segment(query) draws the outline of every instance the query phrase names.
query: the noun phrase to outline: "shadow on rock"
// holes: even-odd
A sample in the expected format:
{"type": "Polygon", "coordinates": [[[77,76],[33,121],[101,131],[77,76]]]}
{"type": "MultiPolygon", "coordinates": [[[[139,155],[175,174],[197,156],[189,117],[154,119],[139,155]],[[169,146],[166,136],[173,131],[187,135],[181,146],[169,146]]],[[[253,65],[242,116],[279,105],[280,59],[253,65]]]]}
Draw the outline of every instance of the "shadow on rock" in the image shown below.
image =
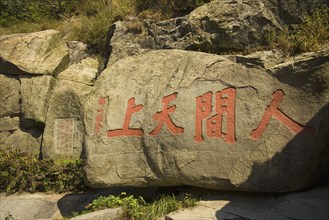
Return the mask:
{"type": "Polygon", "coordinates": [[[328,173],[329,157],[329,102],[308,122],[306,126],[316,128],[316,138],[306,134],[300,133],[295,136],[281,151],[277,153],[269,160],[263,163],[256,163],[252,165],[250,177],[239,186],[247,190],[250,189],[256,189],[259,191],[271,193],[284,193],[302,190],[324,184],[322,187],[302,192],[298,192],[287,194],[277,194],[277,196],[263,201],[262,199],[258,200],[253,196],[245,199],[232,200],[222,208],[216,212],[217,219],[233,219],[231,218],[243,219],[329,219],[328,211],[329,207],[328,201],[329,197],[329,190],[328,183],[329,177],[328,173]]]}

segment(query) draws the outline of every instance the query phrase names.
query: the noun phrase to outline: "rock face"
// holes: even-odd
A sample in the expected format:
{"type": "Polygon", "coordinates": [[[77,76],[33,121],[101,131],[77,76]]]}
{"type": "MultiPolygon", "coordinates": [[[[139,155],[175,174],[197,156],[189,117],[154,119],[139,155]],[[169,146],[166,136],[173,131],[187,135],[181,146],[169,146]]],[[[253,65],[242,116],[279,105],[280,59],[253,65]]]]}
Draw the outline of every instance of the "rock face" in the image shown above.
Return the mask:
{"type": "Polygon", "coordinates": [[[63,70],[68,66],[69,60],[68,48],[65,44],[61,44],[60,37],[57,30],[46,30],[48,31],[37,32],[29,34],[23,34],[0,36],[0,49],[1,47],[0,56],[0,72],[3,74],[24,74],[51,75],[63,70]]]}
{"type": "Polygon", "coordinates": [[[109,48],[111,55],[108,65],[111,65],[118,60],[128,56],[140,54],[146,51],[156,49],[180,49],[185,50],[200,51],[219,54],[227,51],[252,50],[258,47],[266,46],[266,33],[271,29],[281,29],[283,24],[295,24],[300,22],[302,15],[320,6],[329,6],[329,2],[324,0],[308,1],[289,0],[284,2],[276,0],[214,0],[209,3],[197,8],[188,15],[163,21],[156,22],[147,20],[143,22],[136,20],[115,23],[110,29],[110,33],[109,48]],[[139,31],[134,31],[131,27],[139,26],[139,31]]]}
{"type": "Polygon", "coordinates": [[[20,111],[20,103],[19,105],[20,95],[19,93],[20,89],[20,84],[18,79],[0,74],[0,116],[12,116],[19,113],[20,111]]]}
{"type": "Polygon", "coordinates": [[[49,157],[60,159],[80,158],[81,154],[84,129],[83,122],[84,103],[97,77],[98,62],[91,58],[87,57],[86,45],[80,42],[74,41],[66,43],[61,40],[58,31],[51,30],[41,32],[3,36],[0,37],[0,109],[0,149],[19,149],[24,152],[35,154],[43,153],[42,157],[49,157]],[[64,125],[65,129],[59,127],[64,125]]]}
{"type": "Polygon", "coordinates": [[[22,105],[22,109],[23,117],[26,119],[35,120],[33,121],[45,123],[46,114],[47,110],[49,94],[52,88],[55,79],[51,76],[44,76],[36,77],[24,76],[20,76],[21,87],[22,105]]]}
{"type": "Polygon", "coordinates": [[[57,80],[51,95],[47,115],[47,121],[44,133],[44,143],[42,151],[44,157],[59,159],[77,159],[81,158],[84,129],[83,119],[84,111],[84,105],[92,87],[83,84],[67,80],[57,80]]]}
{"type": "Polygon", "coordinates": [[[246,65],[232,61],[232,57],[174,50],[154,51],[120,60],[104,71],[96,83],[89,99],[85,120],[86,126],[87,183],[93,187],[126,186],[149,186],[192,185],[225,190],[239,190],[273,192],[282,192],[302,189],[313,185],[327,177],[327,173],[329,141],[327,137],[329,130],[329,91],[328,52],[324,52],[297,57],[294,63],[289,62],[275,66],[267,70],[257,65],[246,65]]]}

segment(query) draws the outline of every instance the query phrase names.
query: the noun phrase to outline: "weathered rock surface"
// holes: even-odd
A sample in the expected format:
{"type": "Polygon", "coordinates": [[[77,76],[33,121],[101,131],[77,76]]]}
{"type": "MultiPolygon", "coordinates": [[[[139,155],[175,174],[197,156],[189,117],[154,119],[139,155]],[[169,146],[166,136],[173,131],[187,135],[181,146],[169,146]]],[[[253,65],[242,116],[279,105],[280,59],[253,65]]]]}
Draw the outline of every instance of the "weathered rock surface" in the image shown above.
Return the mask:
{"type": "Polygon", "coordinates": [[[23,114],[23,118],[32,120],[44,123],[45,119],[49,100],[48,99],[53,85],[55,80],[52,76],[40,76],[36,77],[24,76],[20,76],[19,78],[21,82],[21,87],[22,107],[21,111],[23,114]]]}
{"type": "Polygon", "coordinates": [[[95,219],[100,220],[122,220],[123,218],[123,212],[122,208],[115,208],[111,209],[107,209],[90,213],[72,218],[72,220],[93,220],[95,219]]]}
{"type": "Polygon", "coordinates": [[[18,129],[19,129],[19,118],[17,117],[12,117],[6,116],[8,117],[4,117],[0,118],[0,132],[7,131],[14,131],[18,129]]]}
{"type": "Polygon", "coordinates": [[[20,34],[0,36],[0,73],[16,75],[22,74],[43,75],[50,75],[55,74],[65,69],[69,63],[69,58],[68,47],[60,39],[59,32],[54,30],[48,30],[44,31],[26,34],[20,34]]]}
{"type": "Polygon", "coordinates": [[[318,7],[324,5],[329,6],[328,1],[322,0],[310,1],[312,0],[305,1],[291,0],[283,2],[276,0],[263,0],[259,1],[251,0],[238,1],[234,0],[214,0],[209,3],[197,8],[188,15],[158,22],[152,21],[138,21],[137,19],[129,21],[115,23],[110,29],[109,39],[109,50],[111,54],[108,65],[110,66],[118,60],[128,56],[140,54],[148,50],[161,49],[176,49],[200,51],[216,54],[231,51],[254,49],[262,46],[266,46],[266,32],[272,28],[281,29],[283,24],[295,24],[300,22],[302,15],[313,10],[318,7]],[[139,25],[139,28],[132,29],[131,26],[135,27],[139,25]]]}
{"type": "Polygon", "coordinates": [[[4,150],[8,149],[13,150],[20,150],[20,152],[38,155],[40,151],[40,143],[37,138],[38,137],[33,137],[31,133],[25,132],[20,130],[16,130],[15,132],[8,137],[3,145],[0,145],[0,148],[4,150]]]}
{"type": "Polygon", "coordinates": [[[28,194],[18,196],[16,195],[6,196],[2,194],[0,196],[0,220],[7,219],[23,220],[30,219],[58,219],[62,218],[59,212],[57,205],[57,197],[62,197],[62,195],[48,196],[40,194],[36,194],[32,195],[28,194]]]}
{"type": "Polygon", "coordinates": [[[240,190],[270,192],[284,192],[302,189],[326,180],[327,173],[329,141],[327,137],[329,130],[329,112],[328,108],[329,78],[327,68],[329,58],[327,52],[302,55],[294,65],[290,63],[279,65],[267,70],[261,66],[233,62],[232,57],[174,50],[148,52],[141,55],[120,60],[103,72],[95,84],[88,102],[85,120],[86,126],[86,148],[87,164],[85,168],[89,185],[93,187],[126,186],[150,186],[190,185],[227,190],[240,190]]]}
{"type": "Polygon", "coordinates": [[[17,115],[20,111],[20,102],[19,104],[20,98],[20,83],[18,79],[0,74],[0,117],[5,116],[10,116],[17,115]]]}
{"type": "Polygon", "coordinates": [[[148,36],[146,31],[142,22],[138,20],[132,20],[130,21],[123,21],[125,22],[119,21],[114,23],[110,28],[108,35],[109,40],[108,45],[109,48],[107,49],[110,56],[107,66],[110,66],[119,60],[133,55],[137,55],[147,51],[151,49],[156,49],[157,47],[153,38],[154,37],[148,36]],[[140,32],[134,32],[129,30],[129,25],[133,22],[140,22],[139,24],[141,29],[140,32]]]}
{"type": "Polygon", "coordinates": [[[81,42],[77,41],[68,41],[67,44],[69,51],[70,65],[72,64],[81,62],[84,59],[88,57],[87,52],[87,45],[81,42]]]}
{"type": "Polygon", "coordinates": [[[85,58],[87,59],[83,59],[81,62],[72,65],[58,75],[57,78],[60,79],[68,80],[81,83],[88,85],[93,85],[95,82],[97,76],[98,70],[98,63],[95,59],[89,58],[85,58]]]}
{"type": "Polygon", "coordinates": [[[76,159],[80,158],[82,151],[82,147],[84,131],[84,124],[83,120],[84,110],[84,105],[92,88],[85,84],[67,80],[56,80],[50,99],[46,119],[46,124],[43,138],[44,142],[42,152],[45,157],[57,159],[70,159],[68,158],[76,159]]]}
{"type": "Polygon", "coordinates": [[[196,207],[189,209],[179,210],[178,212],[168,214],[168,216],[175,220],[198,220],[203,219],[207,220],[230,219],[262,219],[266,220],[279,219],[297,219],[301,220],[318,219],[328,219],[329,215],[328,211],[329,207],[328,201],[329,197],[329,190],[328,186],[322,186],[318,188],[302,192],[281,195],[259,194],[234,193],[216,192],[208,193],[208,195],[202,196],[196,207]]]}

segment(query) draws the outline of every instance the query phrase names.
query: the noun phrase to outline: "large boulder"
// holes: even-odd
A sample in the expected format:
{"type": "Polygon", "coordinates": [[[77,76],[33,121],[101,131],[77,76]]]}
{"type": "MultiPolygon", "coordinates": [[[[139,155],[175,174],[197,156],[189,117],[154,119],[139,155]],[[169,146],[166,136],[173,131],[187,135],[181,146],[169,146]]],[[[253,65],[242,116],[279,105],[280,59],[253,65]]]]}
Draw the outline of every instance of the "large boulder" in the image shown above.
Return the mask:
{"type": "MultiPolygon", "coordinates": [[[[159,50],[120,60],[103,72],[94,86],[89,99],[85,116],[86,132],[86,180],[91,187],[136,186],[154,186],[191,185],[226,190],[238,190],[272,192],[282,192],[298,190],[317,184],[327,178],[329,140],[327,136],[329,131],[329,92],[328,51],[308,54],[295,58],[295,63],[289,62],[265,68],[263,64],[235,62],[232,56],[222,56],[203,53],[174,50],[159,50]]],[[[256,60],[246,56],[245,60],[256,60]]]]}
{"type": "Polygon", "coordinates": [[[46,122],[43,139],[42,153],[45,158],[64,159],[79,159],[82,154],[82,149],[84,130],[83,116],[84,114],[84,106],[89,94],[91,90],[91,86],[69,80],[65,80],[57,79],[49,99],[49,104],[46,118],[46,122]]]}
{"type": "Polygon", "coordinates": [[[21,74],[44,75],[50,75],[55,74],[65,69],[69,64],[69,49],[65,43],[61,41],[59,32],[55,30],[48,30],[25,34],[17,34],[0,36],[0,72],[6,74],[11,74],[16,75],[21,74]]]}
{"type": "MultiPolygon", "coordinates": [[[[30,154],[35,155],[39,155],[41,143],[41,140],[36,137],[35,137],[30,133],[19,130],[14,131],[9,137],[7,137],[3,145],[0,146],[0,149],[5,150],[9,149],[10,150],[18,150],[21,152],[30,154]]],[[[40,137],[40,133],[36,134],[40,137]]]]}

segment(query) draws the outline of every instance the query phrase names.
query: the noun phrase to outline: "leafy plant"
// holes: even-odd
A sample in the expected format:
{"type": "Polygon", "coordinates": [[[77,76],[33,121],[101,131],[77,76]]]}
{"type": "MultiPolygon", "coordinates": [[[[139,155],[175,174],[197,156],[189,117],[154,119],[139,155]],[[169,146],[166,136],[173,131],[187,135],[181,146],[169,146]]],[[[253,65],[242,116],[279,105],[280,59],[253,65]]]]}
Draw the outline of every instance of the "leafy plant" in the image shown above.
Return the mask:
{"type": "Polygon", "coordinates": [[[124,212],[127,219],[142,220],[151,220],[159,218],[164,215],[177,210],[184,208],[192,207],[196,205],[196,200],[190,197],[190,195],[186,194],[182,198],[178,199],[173,195],[161,195],[154,201],[150,203],[146,202],[141,196],[137,197],[137,198],[132,195],[126,196],[128,195],[124,192],[117,196],[111,195],[107,197],[101,196],[95,200],[87,206],[86,205],[86,210],[81,213],[74,213],[74,216],[84,214],[91,212],[108,208],[123,207],[124,212]]]}
{"type": "Polygon", "coordinates": [[[18,151],[6,151],[0,150],[0,192],[10,193],[21,192],[45,192],[52,191],[56,192],[75,191],[80,191],[86,188],[86,186],[83,181],[82,165],[83,166],[82,161],[63,161],[55,162],[51,159],[39,160],[37,156],[33,156],[21,153],[18,151]]]}

